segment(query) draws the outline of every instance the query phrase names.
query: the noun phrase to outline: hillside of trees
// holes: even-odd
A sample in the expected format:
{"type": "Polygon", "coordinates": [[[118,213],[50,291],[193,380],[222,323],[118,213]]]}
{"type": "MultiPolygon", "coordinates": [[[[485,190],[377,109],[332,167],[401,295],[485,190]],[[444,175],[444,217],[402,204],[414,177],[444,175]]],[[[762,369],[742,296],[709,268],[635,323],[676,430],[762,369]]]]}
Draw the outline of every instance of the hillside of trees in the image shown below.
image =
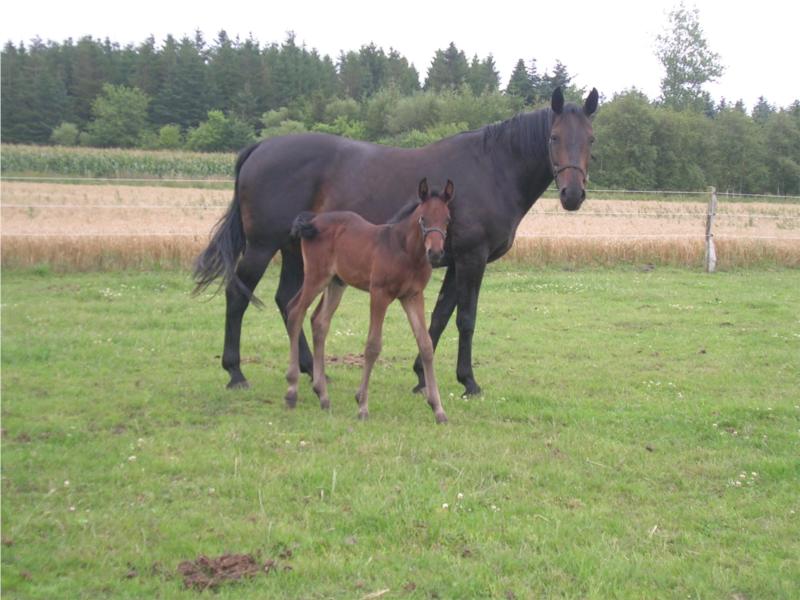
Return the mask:
{"type": "MultiPolygon", "coordinates": [[[[261,44],[253,38],[231,39],[223,30],[210,44],[199,34],[178,40],[169,35],[160,45],[152,37],[137,45],[125,46],[89,37],[58,42],[35,40],[27,45],[7,43],[2,51],[2,142],[107,147],[176,148],[204,151],[235,150],[256,139],[300,131],[321,131],[387,144],[416,147],[456,133],[510,117],[517,112],[546,105],[553,88],[563,86],[569,99],[580,102],[586,91],[575,86],[566,66],[559,62],[542,72],[535,60],[519,60],[508,82],[503,86],[492,56],[469,58],[453,44],[435,53],[424,77],[400,53],[371,44],[332,58],[298,43],[291,33],[283,43],[261,44]]],[[[594,186],[634,189],[700,189],[711,184],[726,192],[800,194],[800,100],[780,109],[763,98],[752,108],[722,100],[677,104],[666,98],[652,100],[633,89],[605,97],[595,121],[596,142],[591,173],[594,186]]]]}

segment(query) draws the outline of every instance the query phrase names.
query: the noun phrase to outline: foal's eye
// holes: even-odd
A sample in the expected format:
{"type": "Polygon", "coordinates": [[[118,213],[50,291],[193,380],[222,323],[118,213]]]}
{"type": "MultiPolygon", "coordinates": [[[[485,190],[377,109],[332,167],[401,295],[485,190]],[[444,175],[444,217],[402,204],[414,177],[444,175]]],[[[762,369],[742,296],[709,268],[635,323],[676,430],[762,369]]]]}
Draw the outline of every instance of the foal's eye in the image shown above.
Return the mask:
{"type": "Polygon", "coordinates": [[[553,142],[557,142],[559,139],[560,138],[556,135],[551,135],[550,139],[552,143],[553,142]]]}
{"type": "Polygon", "coordinates": [[[595,140],[594,136],[590,136],[589,141],[590,144],[592,144],[596,141],[595,140]]]}

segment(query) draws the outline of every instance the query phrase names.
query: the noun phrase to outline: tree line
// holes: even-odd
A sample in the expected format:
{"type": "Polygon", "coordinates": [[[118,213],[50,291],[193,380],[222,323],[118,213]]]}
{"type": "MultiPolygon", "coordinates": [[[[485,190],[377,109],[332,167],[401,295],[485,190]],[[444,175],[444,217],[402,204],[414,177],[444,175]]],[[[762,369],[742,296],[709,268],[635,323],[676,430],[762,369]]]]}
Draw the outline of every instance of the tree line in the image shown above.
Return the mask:
{"type": "MultiPolygon", "coordinates": [[[[541,72],[535,59],[519,59],[507,84],[502,86],[493,56],[469,58],[453,44],[436,52],[421,83],[420,73],[398,51],[369,44],[333,59],[299,43],[291,32],[281,44],[261,45],[255,38],[232,39],[223,31],[209,44],[200,33],[179,40],[169,35],[160,45],[151,37],[140,44],[125,46],[89,37],[58,42],[7,43],[2,51],[2,142],[7,143],[61,144],[108,147],[177,148],[205,151],[235,150],[259,138],[305,131],[318,131],[400,146],[420,146],[467,129],[473,129],[546,104],[554,87],[561,86],[570,100],[579,101],[585,94],[561,62],[541,72]]],[[[686,87],[675,77],[663,85],[664,95],[653,101],[634,89],[605,99],[595,121],[596,143],[592,177],[595,186],[649,189],[698,189],[708,185],[735,192],[800,194],[800,101],[784,108],[773,107],[764,97],[748,112],[741,102],[686,102],[686,87]]],[[[680,67],[680,57],[668,58],[680,67]]]]}

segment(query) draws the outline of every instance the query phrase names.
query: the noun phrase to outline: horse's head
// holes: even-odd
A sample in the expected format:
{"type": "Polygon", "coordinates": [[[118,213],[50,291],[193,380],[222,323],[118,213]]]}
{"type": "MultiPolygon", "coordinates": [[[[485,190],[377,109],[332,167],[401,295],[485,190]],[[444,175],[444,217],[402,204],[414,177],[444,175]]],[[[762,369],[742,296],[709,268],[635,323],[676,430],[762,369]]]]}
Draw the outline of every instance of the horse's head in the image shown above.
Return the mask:
{"type": "Polygon", "coordinates": [[[598,104],[598,92],[593,88],[582,107],[572,104],[565,104],[564,97],[560,88],[556,88],[552,95],[551,102],[553,117],[549,142],[549,154],[552,172],[560,194],[560,200],[564,209],[572,211],[579,209],[585,197],[591,147],[594,140],[590,117],[596,112],[598,104]]]}
{"type": "Polygon", "coordinates": [[[423,242],[428,260],[433,266],[437,266],[441,261],[444,255],[444,248],[450,217],[450,213],[448,205],[454,195],[454,184],[449,178],[443,192],[434,191],[429,193],[427,181],[424,177],[420,182],[418,192],[421,203],[417,211],[419,216],[418,221],[421,228],[423,242]]]}

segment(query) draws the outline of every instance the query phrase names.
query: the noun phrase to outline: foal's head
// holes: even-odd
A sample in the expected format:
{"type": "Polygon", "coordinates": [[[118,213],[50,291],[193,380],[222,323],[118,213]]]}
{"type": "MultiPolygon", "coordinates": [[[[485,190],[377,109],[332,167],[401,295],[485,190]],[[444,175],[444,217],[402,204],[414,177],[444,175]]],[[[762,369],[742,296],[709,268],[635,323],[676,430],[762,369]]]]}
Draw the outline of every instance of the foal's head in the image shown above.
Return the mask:
{"type": "Polygon", "coordinates": [[[433,266],[437,266],[441,261],[444,255],[444,249],[448,225],[450,221],[450,213],[448,205],[454,194],[454,184],[449,178],[443,192],[434,191],[429,192],[426,178],[422,178],[419,185],[419,196],[421,203],[414,213],[418,215],[418,222],[422,232],[423,242],[428,260],[433,266]]]}
{"type": "Polygon", "coordinates": [[[598,92],[594,88],[586,99],[583,107],[565,103],[561,89],[557,88],[553,93],[551,100],[553,118],[549,143],[549,150],[552,172],[559,190],[561,203],[564,209],[572,211],[579,208],[586,196],[586,188],[591,147],[594,140],[590,117],[596,112],[598,104],[598,92]]]}

